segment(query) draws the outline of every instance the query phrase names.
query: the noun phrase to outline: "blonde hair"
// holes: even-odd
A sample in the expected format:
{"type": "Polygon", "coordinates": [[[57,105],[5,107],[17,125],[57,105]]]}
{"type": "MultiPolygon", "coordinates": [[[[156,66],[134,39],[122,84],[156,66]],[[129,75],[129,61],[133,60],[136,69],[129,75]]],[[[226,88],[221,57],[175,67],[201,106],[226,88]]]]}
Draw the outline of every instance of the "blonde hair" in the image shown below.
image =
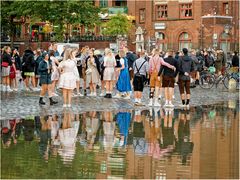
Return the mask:
{"type": "Polygon", "coordinates": [[[79,50],[77,49],[79,48],[73,47],[75,48],[70,48],[71,50],[70,55],[71,53],[71,59],[74,59],[75,57],[73,55],[74,52],[79,50]]]}
{"type": "Polygon", "coordinates": [[[155,48],[153,51],[153,55],[159,55],[160,53],[159,49],[155,48]]]}
{"type": "Polygon", "coordinates": [[[112,50],[108,48],[105,48],[105,54],[108,55],[110,53],[112,53],[112,50]]]}
{"type": "Polygon", "coordinates": [[[63,59],[64,61],[70,59],[71,59],[71,53],[72,49],[71,48],[67,48],[64,53],[64,58],[63,59]]]}
{"type": "Polygon", "coordinates": [[[122,58],[125,57],[126,53],[124,50],[120,50],[119,52],[119,56],[122,58]]]}
{"type": "Polygon", "coordinates": [[[8,48],[9,50],[10,46],[4,46],[3,48],[3,52],[6,52],[7,50],[8,48]]]}

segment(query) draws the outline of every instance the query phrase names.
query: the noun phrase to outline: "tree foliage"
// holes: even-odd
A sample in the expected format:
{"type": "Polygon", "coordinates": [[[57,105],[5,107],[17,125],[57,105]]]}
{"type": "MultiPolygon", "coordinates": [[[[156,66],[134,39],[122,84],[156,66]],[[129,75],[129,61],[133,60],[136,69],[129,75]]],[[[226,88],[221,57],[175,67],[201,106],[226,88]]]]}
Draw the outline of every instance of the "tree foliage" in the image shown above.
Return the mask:
{"type": "Polygon", "coordinates": [[[103,25],[104,30],[103,31],[104,34],[109,35],[115,36],[122,35],[127,35],[129,32],[132,26],[132,24],[128,19],[126,15],[118,13],[117,15],[111,16],[110,20],[104,24],[103,25]]]}
{"type": "Polygon", "coordinates": [[[2,26],[9,27],[5,29],[9,29],[11,25],[11,18],[28,17],[32,21],[39,19],[43,21],[48,21],[53,24],[59,27],[57,30],[58,33],[64,33],[64,24],[79,24],[89,26],[94,25],[100,23],[99,19],[98,14],[101,10],[99,8],[94,6],[93,2],[88,0],[67,0],[63,1],[59,0],[49,0],[45,1],[37,0],[39,1],[21,0],[16,0],[14,1],[1,1],[1,22],[2,26]]]}

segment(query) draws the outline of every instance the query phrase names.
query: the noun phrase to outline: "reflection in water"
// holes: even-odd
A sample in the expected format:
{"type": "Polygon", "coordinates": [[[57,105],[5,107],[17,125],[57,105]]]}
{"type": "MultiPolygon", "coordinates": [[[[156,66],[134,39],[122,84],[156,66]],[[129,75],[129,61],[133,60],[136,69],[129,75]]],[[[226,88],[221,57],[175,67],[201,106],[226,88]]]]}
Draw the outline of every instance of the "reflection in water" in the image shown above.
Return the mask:
{"type": "Polygon", "coordinates": [[[155,108],[147,110],[124,111],[118,112],[107,111],[105,112],[97,112],[93,111],[80,114],[75,114],[69,110],[64,111],[63,114],[41,116],[30,116],[23,119],[5,120],[1,122],[2,157],[2,178],[103,178],[139,178],[143,179],[160,178],[193,178],[197,179],[202,178],[239,178],[238,143],[239,112],[238,103],[232,102],[222,104],[213,106],[204,106],[192,108],[188,111],[180,110],[155,108]]]}

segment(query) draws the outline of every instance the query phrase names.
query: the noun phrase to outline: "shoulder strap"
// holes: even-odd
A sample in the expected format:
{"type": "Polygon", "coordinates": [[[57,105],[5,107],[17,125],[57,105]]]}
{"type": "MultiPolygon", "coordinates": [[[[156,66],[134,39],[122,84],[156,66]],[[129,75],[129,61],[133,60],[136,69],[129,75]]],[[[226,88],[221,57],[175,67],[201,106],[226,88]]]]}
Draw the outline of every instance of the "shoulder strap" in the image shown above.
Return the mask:
{"type": "Polygon", "coordinates": [[[144,62],[148,62],[146,60],[141,64],[140,68],[137,68],[137,66],[135,62],[135,66],[137,70],[137,72],[138,74],[144,64],[146,63],[144,62]]]}

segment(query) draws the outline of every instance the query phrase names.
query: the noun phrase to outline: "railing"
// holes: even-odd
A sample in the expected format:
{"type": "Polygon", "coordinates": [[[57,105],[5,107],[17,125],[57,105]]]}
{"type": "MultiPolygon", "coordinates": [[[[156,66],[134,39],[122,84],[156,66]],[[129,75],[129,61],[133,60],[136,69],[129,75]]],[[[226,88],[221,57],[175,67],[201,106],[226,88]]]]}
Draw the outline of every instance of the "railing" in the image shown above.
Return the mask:
{"type": "Polygon", "coordinates": [[[75,36],[71,37],[70,41],[73,42],[84,42],[99,41],[105,41],[112,42],[116,41],[116,37],[114,36],[99,36],[89,35],[86,35],[82,36],[75,36]]]}

